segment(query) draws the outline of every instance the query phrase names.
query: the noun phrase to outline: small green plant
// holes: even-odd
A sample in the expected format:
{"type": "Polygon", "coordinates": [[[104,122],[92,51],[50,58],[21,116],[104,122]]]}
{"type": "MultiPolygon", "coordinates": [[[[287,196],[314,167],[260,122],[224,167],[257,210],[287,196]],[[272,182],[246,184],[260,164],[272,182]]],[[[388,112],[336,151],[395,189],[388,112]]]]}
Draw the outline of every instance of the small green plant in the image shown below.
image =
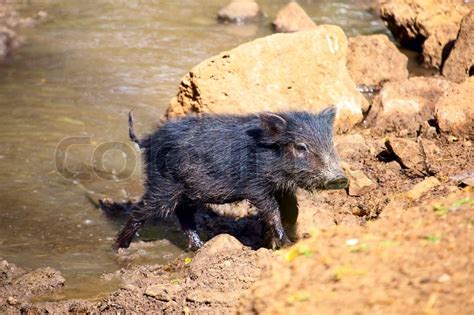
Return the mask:
{"type": "Polygon", "coordinates": [[[181,280],[177,279],[172,279],[171,282],[171,284],[179,284],[179,281],[181,280]]]}
{"type": "Polygon", "coordinates": [[[310,295],[308,292],[304,292],[299,291],[301,292],[296,292],[289,296],[288,300],[290,303],[299,302],[303,302],[309,300],[311,296],[310,295]]]}
{"type": "Polygon", "coordinates": [[[286,252],[285,257],[284,255],[285,260],[289,261],[289,262],[293,260],[297,257],[299,256],[312,257],[313,255],[313,253],[307,246],[303,245],[295,245],[286,252]]]}
{"type": "Polygon", "coordinates": [[[474,198],[471,198],[467,197],[462,199],[461,199],[454,202],[452,205],[451,209],[455,210],[459,209],[462,205],[474,202],[474,198]]]}
{"type": "Polygon", "coordinates": [[[449,211],[450,210],[446,207],[442,205],[435,205],[434,208],[434,210],[436,214],[441,216],[446,215],[449,211]]]}
{"type": "Polygon", "coordinates": [[[365,251],[369,249],[369,245],[365,243],[362,243],[351,247],[351,252],[356,253],[365,251]]]}
{"type": "Polygon", "coordinates": [[[440,243],[441,239],[441,236],[439,236],[431,234],[426,236],[426,240],[434,244],[436,244],[440,243]]]}
{"type": "Polygon", "coordinates": [[[445,215],[451,211],[455,211],[459,209],[462,205],[472,203],[474,202],[474,198],[467,197],[456,201],[449,207],[447,207],[442,204],[438,204],[433,207],[436,214],[440,215],[441,216],[445,215]]]}
{"type": "Polygon", "coordinates": [[[341,265],[343,266],[338,266],[334,271],[334,280],[339,281],[346,277],[351,276],[362,276],[368,273],[367,272],[366,270],[353,268],[352,266],[348,265],[341,265]]]}

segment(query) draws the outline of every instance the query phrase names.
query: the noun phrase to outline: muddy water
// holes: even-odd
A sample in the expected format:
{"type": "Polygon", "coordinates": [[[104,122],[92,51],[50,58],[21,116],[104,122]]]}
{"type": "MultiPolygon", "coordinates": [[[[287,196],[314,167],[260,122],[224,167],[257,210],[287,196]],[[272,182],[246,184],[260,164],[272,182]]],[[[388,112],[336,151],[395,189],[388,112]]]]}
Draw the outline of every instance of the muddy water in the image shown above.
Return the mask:
{"type": "MultiPolygon", "coordinates": [[[[21,31],[27,43],[0,67],[0,256],[23,267],[33,268],[50,266],[61,270],[68,280],[69,297],[93,296],[109,287],[91,280],[101,273],[113,271],[128,263],[112,253],[109,247],[122,221],[108,219],[90,202],[102,196],[109,196],[117,200],[141,195],[140,155],[127,140],[126,116],[129,109],[134,109],[138,133],[150,131],[175,93],[179,80],[191,67],[207,57],[254,38],[270,34],[269,17],[259,25],[241,26],[219,25],[215,20],[215,13],[225,1],[172,0],[164,1],[24,1],[20,9],[26,14],[43,10],[49,12],[49,20],[34,28],[21,31]]],[[[349,35],[385,32],[382,23],[350,1],[299,1],[317,23],[340,24],[349,35]]],[[[158,240],[154,246],[145,246],[135,251],[134,263],[167,261],[182,252],[183,240],[175,225],[164,224],[150,227],[142,232],[142,239],[158,240]]],[[[261,8],[270,17],[287,1],[260,0],[261,8]]]]}

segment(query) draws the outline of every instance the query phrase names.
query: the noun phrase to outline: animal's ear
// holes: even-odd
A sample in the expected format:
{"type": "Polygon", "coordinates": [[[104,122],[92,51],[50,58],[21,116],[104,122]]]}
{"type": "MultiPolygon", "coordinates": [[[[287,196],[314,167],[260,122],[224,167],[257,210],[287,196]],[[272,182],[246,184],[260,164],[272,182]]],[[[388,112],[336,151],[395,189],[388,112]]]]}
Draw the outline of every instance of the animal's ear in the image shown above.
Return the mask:
{"type": "Polygon", "coordinates": [[[336,116],[337,110],[335,106],[334,105],[330,105],[330,106],[326,108],[319,113],[320,117],[326,121],[332,126],[334,123],[336,116]]]}
{"type": "Polygon", "coordinates": [[[259,117],[261,122],[261,126],[264,131],[268,135],[272,137],[276,137],[282,133],[286,128],[288,123],[287,122],[284,118],[279,115],[272,113],[268,112],[264,112],[259,115],[259,117]]]}

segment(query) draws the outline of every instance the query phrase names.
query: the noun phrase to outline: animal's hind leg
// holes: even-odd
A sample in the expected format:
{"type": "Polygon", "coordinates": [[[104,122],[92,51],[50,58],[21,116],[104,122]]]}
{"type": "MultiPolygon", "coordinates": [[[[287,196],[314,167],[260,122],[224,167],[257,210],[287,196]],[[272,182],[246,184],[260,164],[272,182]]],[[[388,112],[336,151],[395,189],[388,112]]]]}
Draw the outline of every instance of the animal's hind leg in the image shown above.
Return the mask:
{"type": "Polygon", "coordinates": [[[120,248],[128,248],[135,234],[145,223],[148,218],[145,212],[143,207],[135,207],[128,219],[125,225],[119,234],[112,248],[116,251],[120,248]]]}
{"type": "Polygon", "coordinates": [[[125,225],[119,234],[113,246],[114,250],[118,250],[120,248],[128,248],[135,234],[145,223],[145,222],[151,218],[163,217],[170,213],[174,212],[176,205],[177,194],[171,194],[172,191],[162,191],[154,190],[146,193],[141,202],[135,203],[132,211],[125,225]],[[175,196],[175,198],[170,198],[170,196],[175,196]]]}
{"type": "Polygon", "coordinates": [[[177,206],[176,210],[176,214],[182,230],[186,237],[188,242],[188,249],[193,251],[199,249],[203,244],[198,234],[195,222],[195,215],[197,211],[201,206],[189,200],[185,199],[177,206]]]}

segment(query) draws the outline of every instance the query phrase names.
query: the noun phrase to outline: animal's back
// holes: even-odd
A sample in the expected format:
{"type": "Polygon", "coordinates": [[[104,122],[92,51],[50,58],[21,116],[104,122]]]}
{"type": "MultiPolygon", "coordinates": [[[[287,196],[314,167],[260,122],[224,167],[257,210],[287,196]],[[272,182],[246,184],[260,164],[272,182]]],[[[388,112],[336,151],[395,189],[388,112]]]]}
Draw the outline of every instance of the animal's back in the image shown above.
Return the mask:
{"type": "Polygon", "coordinates": [[[242,172],[248,172],[248,168],[243,166],[253,157],[250,148],[254,147],[255,140],[250,132],[259,128],[259,120],[257,116],[211,116],[205,115],[201,117],[187,117],[167,122],[158,130],[143,141],[148,180],[154,184],[160,185],[158,178],[155,184],[154,179],[158,175],[170,178],[181,184],[192,199],[200,199],[205,202],[212,203],[223,203],[237,200],[244,192],[248,175],[242,172]],[[233,185],[229,187],[228,182],[233,182],[233,185]]]}

